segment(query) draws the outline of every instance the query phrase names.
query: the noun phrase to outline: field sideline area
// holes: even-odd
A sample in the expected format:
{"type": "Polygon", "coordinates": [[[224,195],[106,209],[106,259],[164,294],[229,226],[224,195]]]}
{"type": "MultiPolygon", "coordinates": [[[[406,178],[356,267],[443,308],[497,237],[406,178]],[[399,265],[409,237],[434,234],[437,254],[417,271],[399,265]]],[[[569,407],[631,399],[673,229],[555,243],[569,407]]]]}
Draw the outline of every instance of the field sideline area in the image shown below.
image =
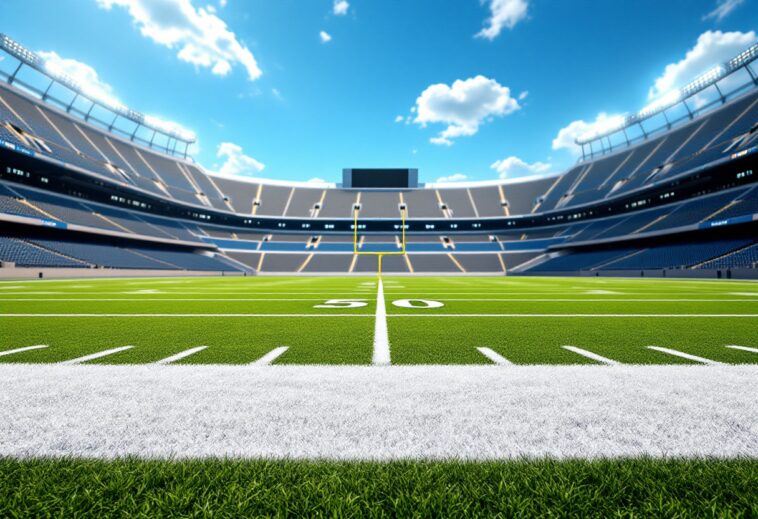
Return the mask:
{"type": "Polygon", "coordinates": [[[137,364],[161,362],[181,364],[246,364],[258,361],[277,364],[363,365],[372,363],[377,327],[386,325],[385,360],[397,365],[436,364],[586,364],[609,363],[638,364],[757,363],[758,345],[755,332],[758,304],[758,284],[744,281],[634,280],[582,278],[384,278],[381,298],[375,277],[327,278],[231,277],[227,278],[16,281],[0,282],[0,362],[16,363],[85,362],[95,364],[137,364]]]}

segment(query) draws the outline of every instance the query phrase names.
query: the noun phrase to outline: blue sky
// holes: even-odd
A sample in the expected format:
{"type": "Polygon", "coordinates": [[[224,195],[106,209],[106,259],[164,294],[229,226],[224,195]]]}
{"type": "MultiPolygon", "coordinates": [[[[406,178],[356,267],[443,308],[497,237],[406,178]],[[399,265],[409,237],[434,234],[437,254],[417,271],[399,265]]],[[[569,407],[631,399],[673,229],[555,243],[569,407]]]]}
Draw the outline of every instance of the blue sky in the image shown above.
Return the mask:
{"type": "Polygon", "coordinates": [[[576,152],[568,143],[603,114],[614,115],[636,111],[670,88],[680,85],[757,40],[758,1],[746,0],[339,0],[3,0],[1,32],[61,63],[70,74],[81,74],[131,108],[179,123],[199,136],[196,160],[211,170],[285,180],[340,180],[342,167],[417,167],[424,183],[447,177],[481,180],[558,172],[576,161],[576,152]]]}

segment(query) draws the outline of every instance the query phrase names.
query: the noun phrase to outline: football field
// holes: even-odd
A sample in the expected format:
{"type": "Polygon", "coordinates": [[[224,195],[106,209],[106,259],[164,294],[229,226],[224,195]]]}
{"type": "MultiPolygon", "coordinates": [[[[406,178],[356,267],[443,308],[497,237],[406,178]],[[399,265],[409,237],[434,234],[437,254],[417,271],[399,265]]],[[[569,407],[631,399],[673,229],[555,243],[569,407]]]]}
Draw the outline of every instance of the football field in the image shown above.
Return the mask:
{"type": "Polygon", "coordinates": [[[0,281],[0,515],[120,515],[150,517],[194,514],[211,507],[221,516],[268,515],[414,515],[444,516],[543,515],[559,507],[574,516],[608,515],[686,516],[712,509],[716,515],[756,514],[758,401],[754,391],[758,368],[758,284],[740,281],[567,278],[442,277],[313,277],[224,277],[198,278],[0,281]]]}
{"type": "Polygon", "coordinates": [[[109,364],[248,364],[256,362],[277,364],[362,365],[378,363],[401,365],[436,364],[639,364],[758,363],[758,283],[740,281],[569,278],[433,277],[384,277],[380,291],[376,277],[292,277],[228,277],[218,278],[16,281],[0,281],[0,362],[29,363],[79,362],[109,364]]]}

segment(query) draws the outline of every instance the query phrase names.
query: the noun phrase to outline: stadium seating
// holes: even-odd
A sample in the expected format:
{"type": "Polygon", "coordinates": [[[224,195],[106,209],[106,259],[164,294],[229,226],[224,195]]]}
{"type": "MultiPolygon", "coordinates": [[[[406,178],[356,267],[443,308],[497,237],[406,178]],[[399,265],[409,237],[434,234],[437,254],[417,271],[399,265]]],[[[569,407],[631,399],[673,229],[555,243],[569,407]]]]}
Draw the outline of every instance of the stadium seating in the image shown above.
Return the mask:
{"type": "Polygon", "coordinates": [[[85,262],[65,256],[23,240],[15,238],[0,236],[0,260],[14,263],[18,267],[42,267],[65,268],[81,268],[89,266],[85,262]]]}
{"type": "MultiPolygon", "coordinates": [[[[142,245],[117,246],[95,239],[59,239],[6,237],[0,260],[24,259],[18,265],[95,265],[110,268],[213,270],[238,269],[230,260],[198,254],[191,245],[181,250],[181,242],[204,242],[263,272],[374,272],[378,266],[376,256],[352,256],[353,236],[333,234],[317,222],[324,219],[352,219],[357,203],[359,220],[400,219],[403,204],[408,219],[437,219],[447,223],[426,227],[449,228],[446,224],[483,218],[530,217],[543,218],[568,209],[578,214],[552,219],[552,225],[499,229],[487,234],[409,233],[406,238],[407,258],[387,256],[382,268],[387,272],[489,273],[506,271],[530,262],[528,272],[567,272],[593,269],[728,268],[732,265],[753,265],[754,251],[749,239],[697,240],[698,245],[637,245],[630,240],[671,235],[714,225],[747,225],[758,211],[758,187],[734,183],[715,193],[704,189],[691,198],[651,207],[650,198],[627,213],[584,220],[587,204],[599,204],[635,193],[642,200],[650,187],[718,161],[757,144],[758,88],[754,88],[693,119],[635,142],[581,161],[560,175],[468,185],[443,184],[409,189],[360,190],[231,178],[208,174],[192,162],[146,148],[71,115],[12,86],[0,85],[0,139],[23,147],[42,159],[59,161],[95,178],[100,186],[118,185],[122,196],[125,192],[146,193],[182,210],[180,219],[152,213],[149,206],[139,211],[127,208],[128,202],[105,204],[92,201],[75,189],[57,191],[37,183],[30,186],[8,174],[0,184],[0,218],[19,223],[19,216],[31,217],[57,227],[76,226],[76,230],[142,240],[142,245]],[[299,233],[284,223],[288,234],[222,225],[221,219],[189,220],[188,204],[195,213],[204,210],[274,218],[283,217],[309,220],[299,233]],[[552,246],[580,244],[582,250],[554,255],[552,246]],[[546,260],[530,261],[542,254],[546,260]]],[[[397,235],[359,235],[360,252],[399,251],[397,235]]],[[[744,226],[742,234],[754,232],[744,226]]]]}

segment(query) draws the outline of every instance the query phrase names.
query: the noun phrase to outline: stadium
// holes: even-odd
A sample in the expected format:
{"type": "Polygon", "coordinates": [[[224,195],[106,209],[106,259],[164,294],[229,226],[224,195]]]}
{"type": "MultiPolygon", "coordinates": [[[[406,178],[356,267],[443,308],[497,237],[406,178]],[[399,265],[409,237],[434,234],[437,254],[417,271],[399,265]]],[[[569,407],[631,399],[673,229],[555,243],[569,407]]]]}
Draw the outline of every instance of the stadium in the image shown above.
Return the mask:
{"type": "Polygon", "coordinates": [[[94,94],[8,34],[0,34],[0,390],[0,516],[121,515],[516,515],[750,516],[758,512],[758,402],[755,391],[758,357],[758,42],[714,64],[664,98],[575,139],[577,161],[560,172],[494,180],[422,182],[423,169],[346,164],[334,183],[221,175],[192,158],[196,135],[94,94]]]}

